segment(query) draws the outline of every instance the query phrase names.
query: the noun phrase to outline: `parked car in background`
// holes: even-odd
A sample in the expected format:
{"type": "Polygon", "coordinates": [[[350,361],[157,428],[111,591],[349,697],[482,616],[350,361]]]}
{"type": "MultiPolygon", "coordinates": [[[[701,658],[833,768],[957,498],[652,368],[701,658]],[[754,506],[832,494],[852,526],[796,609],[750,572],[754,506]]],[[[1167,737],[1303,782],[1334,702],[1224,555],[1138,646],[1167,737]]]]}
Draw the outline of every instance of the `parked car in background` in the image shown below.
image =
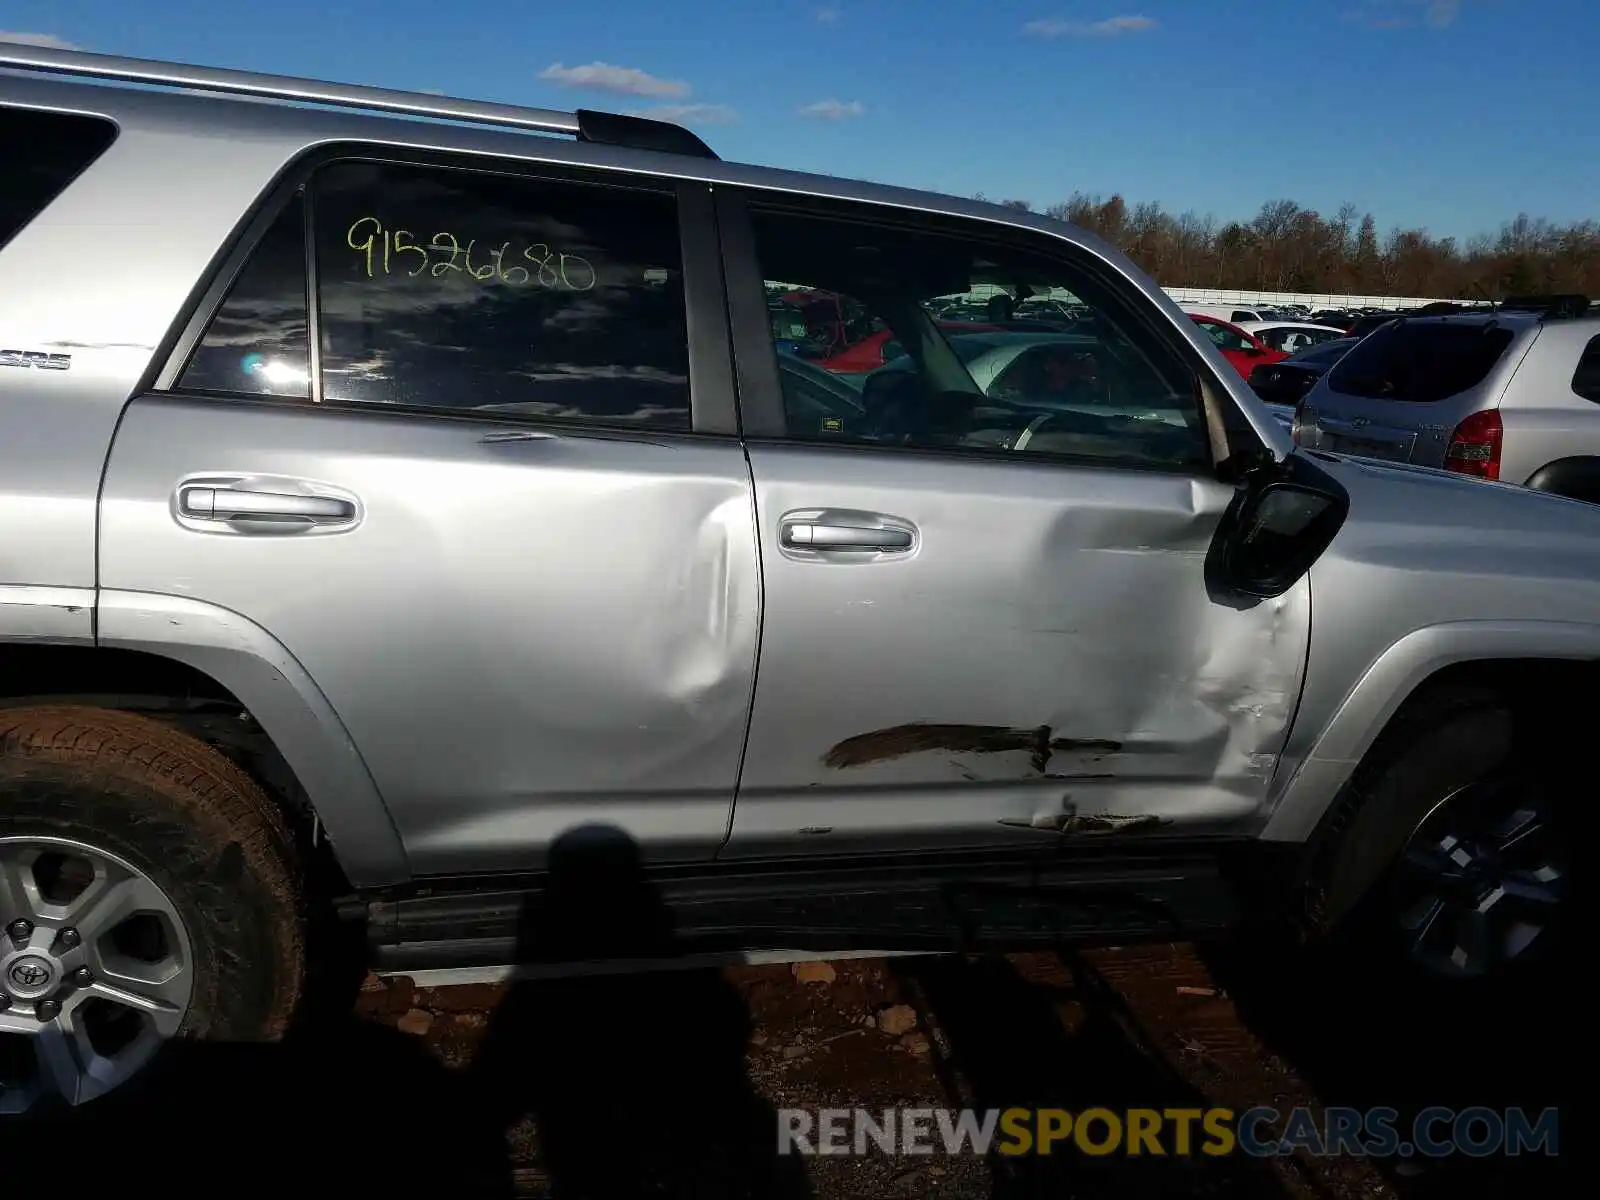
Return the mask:
{"type": "Polygon", "coordinates": [[[1247,378],[1257,366],[1279,361],[1288,356],[1282,351],[1274,349],[1240,327],[1221,319],[1199,314],[1190,314],[1192,319],[1210,338],[1241,377],[1247,378]]]}
{"type": "MultiPolygon", "coordinates": [[[[875,370],[904,354],[903,345],[891,330],[883,327],[836,352],[816,359],[817,364],[826,370],[838,373],[863,373],[875,370]]],[[[941,320],[936,322],[937,327],[949,334],[968,333],[997,329],[993,324],[962,320],[941,320]]]]}
{"type": "Polygon", "coordinates": [[[1268,308],[1212,305],[1184,303],[1179,306],[1189,314],[1209,317],[1221,321],[1235,323],[1247,321],[1261,321],[1271,319],[1275,314],[1268,308]]]}
{"type": "Polygon", "coordinates": [[[1513,483],[1589,501],[1600,501],[1600,315],[1592,314],[1583,296],[1524,300],[1496,310],[1393,320],[1360,342],[1323,375],[1303,399],[1299,419],[1300,442],[1307,447],[1438,468],[1484,479],[1513,483]]]}
{"type": "Polygon", "coordinates": [[[1239,328],[1270,348],[1291,355],[1308,347],[1349,336],[1342,328],[1297,321],[1283,321],[1240,322],[1239,328]]]}
{"type": "Polygon", "coordinates": [[[1273,364],[1257,366],[1247,378],[1252,390],[1266,403],[1276,419],[1292,433],[1295,429],[1297,403],[1324,373],[1357,343],[1358,339],[1344,338],[1310,347],[1273,364]]]}
{"type": "Polygon", "coordinates": [[[1357,315],[1345,310],[1333,309],[1324,309],[1311,312],[1307,318],[1310,323],[1339,328],[1348,331],[1358,318],[1357,315]]]}

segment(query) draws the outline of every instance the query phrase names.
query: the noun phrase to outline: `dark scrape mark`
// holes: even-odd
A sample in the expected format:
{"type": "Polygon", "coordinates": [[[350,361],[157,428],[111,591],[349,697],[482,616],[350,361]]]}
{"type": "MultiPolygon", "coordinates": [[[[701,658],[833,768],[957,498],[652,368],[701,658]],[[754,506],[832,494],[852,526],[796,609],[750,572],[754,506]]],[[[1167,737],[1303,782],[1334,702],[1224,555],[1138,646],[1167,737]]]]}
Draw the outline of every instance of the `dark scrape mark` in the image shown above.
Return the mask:
{"type": "Polygon", "coordinates": [[[1043,773],[1054,751],[1115,753],[1122,749],[1120,742],[1102,739],[1053,738],[1050,726],[1025,729],[979,725],[933,724],[917,722],[857,735],[843,740],[830,749],[822,759],[827,767],[839,769],[885,761],[924,751],[939,750],[961,754],[988,754],[1017,751],[1029,752],[1033,770],[1043,773]]]}
{"type": "Polygon", "coordinates": [[[1004,818],[998,823],[1009,826],[1056,832],[1064,836],[1119,834],[1134,832],[1170,824],[1172,819],[1153,814],[1132,815],[1096,814],[1080,814],[1072,812],[1040,814],[1032,818],[1004,818]]]}

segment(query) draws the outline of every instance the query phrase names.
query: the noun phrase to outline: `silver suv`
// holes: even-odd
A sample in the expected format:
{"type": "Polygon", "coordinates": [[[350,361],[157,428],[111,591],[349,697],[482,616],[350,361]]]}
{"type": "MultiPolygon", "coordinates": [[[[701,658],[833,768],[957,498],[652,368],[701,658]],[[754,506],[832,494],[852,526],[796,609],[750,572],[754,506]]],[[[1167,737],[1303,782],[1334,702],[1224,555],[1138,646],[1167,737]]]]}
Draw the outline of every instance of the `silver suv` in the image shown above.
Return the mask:
{"type": "Polygon", "coordinates": [[[1582,295],[1512,300],[1495,311],[1398,319],[1370,334],[1325,375],[1302,402],[1296,427],[1299,442],[1306,447],[1433,467],[1600,503],[1600,314],[1582,295]]]}
{"type": "Polygon", "coordinates": [[[854,949],[943,950],[1197,936],[1274,913],[1311,930],[1356,929],[1449,976],[1490,972],[1547,945],[1566,878],[1556,773],[1600,672],[1600,507],[1297,448],[1190,318],[1110,246],[1064,223],[979,202],[722,162],[684,129],[591,112],[563,113],[12,46],[0,54],[0,126],[9,150],[0,231],[0,1028],[38,1052],[0,1088],[3,1111],[88,1101],[136,1076],[168,1040],[277,1037],[300,1008],[319,920],[352,922],[374,968],[436,982],[521,962],[854,949]],[[1071,324],[994,395],[984,395],[931,312],[998,296],[1059,301],[1071,324]],[[893,338],[906,357],[832,386],[893,338]]]}

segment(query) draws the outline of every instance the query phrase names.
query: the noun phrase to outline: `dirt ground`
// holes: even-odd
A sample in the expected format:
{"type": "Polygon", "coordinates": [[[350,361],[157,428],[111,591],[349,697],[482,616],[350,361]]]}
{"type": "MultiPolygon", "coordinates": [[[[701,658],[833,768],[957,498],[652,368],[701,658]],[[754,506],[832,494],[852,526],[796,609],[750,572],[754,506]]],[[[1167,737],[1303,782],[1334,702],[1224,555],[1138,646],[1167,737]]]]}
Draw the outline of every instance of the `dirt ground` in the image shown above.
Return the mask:
{"type": "Polygon", "coordinates": [[[1557,1159],[1453,1159],[1423,1173],[1355,1158],[1092,1157],[1070,1150],[1043,1157],[779,1157],[775,1109],[786,1107],[1226,1107],[1340,1105],[1554,1106],[1566,1043],[1547,979],[1511,991],[1406,987],[1328,954],[1164,945],[1069,955],[859,960],[821,966],[761,966],[436,989],[368,977],[350,1011],[276,1047],[208,1049],[175,1066],[137,1106],[107,1107],[99,1127],[53,1145],[35,1130],[36,1151],[83,1181],[141,1153],[162,1166],[166,1194],[361,1197],[765,1197],[867,1200],[878,1197],[1165,1197],[1324,1198],[1558,1194],[1557,1159]]]}

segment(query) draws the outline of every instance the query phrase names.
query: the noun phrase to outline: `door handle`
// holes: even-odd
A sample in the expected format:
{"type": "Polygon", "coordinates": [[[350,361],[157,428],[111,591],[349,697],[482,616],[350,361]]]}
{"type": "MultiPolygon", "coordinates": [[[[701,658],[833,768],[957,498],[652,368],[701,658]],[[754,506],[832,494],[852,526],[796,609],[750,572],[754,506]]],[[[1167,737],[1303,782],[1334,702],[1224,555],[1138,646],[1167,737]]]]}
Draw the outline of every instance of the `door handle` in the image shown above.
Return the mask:
{"type": "Polygon", "coordinates": [[[178,505],[181,514],[191,518],[224,522],[240,520],[289,521],[309,523],[349,521],[356,516],[356,505],[338,498],[208,486],[185,486],[179,490],[178,505]]]}
{"type": "Polygon", "coordinates": [[[913,540],[911,531],[903,529],[803,522],[785,522],[781,528],[782,545],[803,549],[819,549],[869,551],[892,551],[910,549],[913,540]]]}

